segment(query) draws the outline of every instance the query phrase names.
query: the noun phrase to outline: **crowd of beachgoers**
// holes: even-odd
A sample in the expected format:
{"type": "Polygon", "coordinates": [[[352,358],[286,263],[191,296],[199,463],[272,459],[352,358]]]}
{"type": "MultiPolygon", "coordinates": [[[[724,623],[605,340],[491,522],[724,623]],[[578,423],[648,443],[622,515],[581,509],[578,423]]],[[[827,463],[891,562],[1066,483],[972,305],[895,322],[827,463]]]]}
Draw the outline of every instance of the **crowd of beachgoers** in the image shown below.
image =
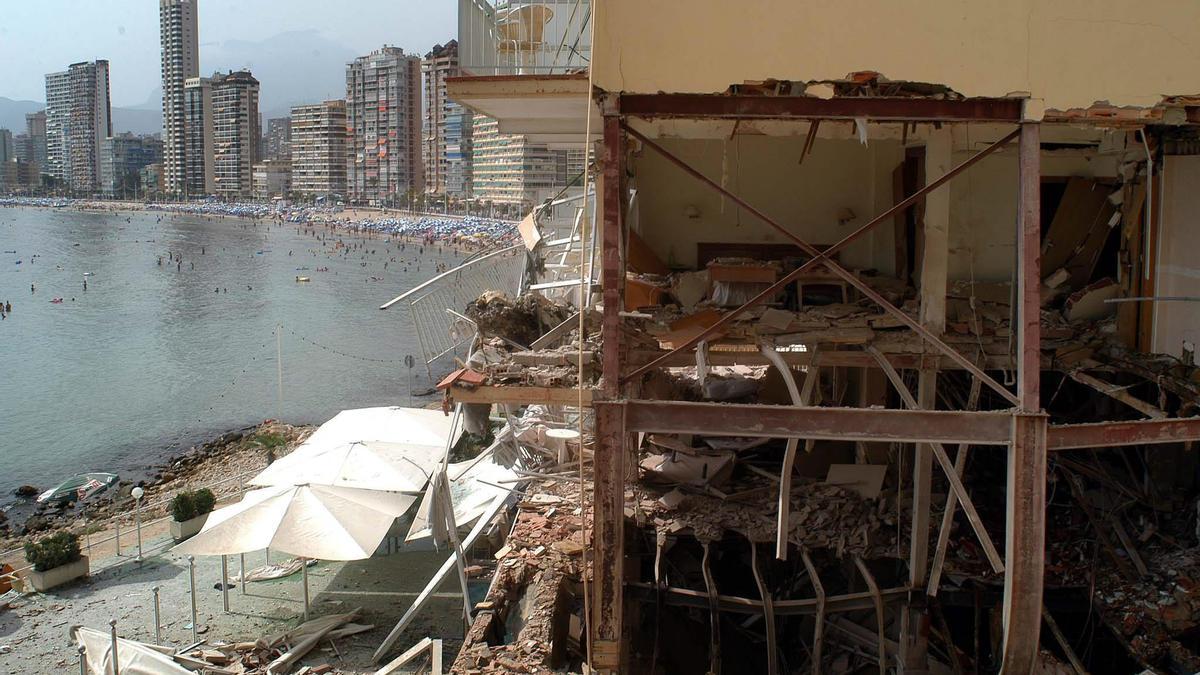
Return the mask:
{"type": "Polygon", "coordinates": [[[93,211],[148,211],[208,217],[229,217],[313,226],[339,227],[358,232],[421,239],[431,243],[440,242],[462,245],[487,246],[513,241],[519,236],[512,221],[476,216],[445,216],[372,209],[347,209],[343,207],[254,203],[230,203],[213,201],[164,203],[112,202],[46,197],[0,197],[0,207],[26,207],[59,208],[93,211]]]}

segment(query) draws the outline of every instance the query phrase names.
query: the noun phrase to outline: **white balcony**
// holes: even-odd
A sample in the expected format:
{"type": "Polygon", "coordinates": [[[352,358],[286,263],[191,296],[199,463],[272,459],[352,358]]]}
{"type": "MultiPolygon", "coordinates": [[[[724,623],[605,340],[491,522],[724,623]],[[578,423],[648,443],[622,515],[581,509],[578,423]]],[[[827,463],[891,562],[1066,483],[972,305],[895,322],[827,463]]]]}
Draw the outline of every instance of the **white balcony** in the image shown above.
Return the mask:
{"type": "Polygon", "coordinates": [[[459,64],[466,75],[540,75],[574,73],[587,70],[590,58],[590,0],[533,0],[526,2],[490,2],[486,0],[459,0],[459,64]]]}

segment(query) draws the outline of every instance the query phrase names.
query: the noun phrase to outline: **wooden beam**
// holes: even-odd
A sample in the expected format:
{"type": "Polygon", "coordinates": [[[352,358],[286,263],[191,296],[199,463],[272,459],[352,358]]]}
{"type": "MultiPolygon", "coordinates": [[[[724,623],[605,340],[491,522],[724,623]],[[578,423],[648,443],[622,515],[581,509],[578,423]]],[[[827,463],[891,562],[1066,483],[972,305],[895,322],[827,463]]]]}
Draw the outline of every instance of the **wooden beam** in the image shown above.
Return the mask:
{"type": "Polygon", "coordinates": [[[1067,373],[1070,378],[1120,402],[1140,412],[1150,418],[1155,419],[1167,418],[1167,414],[1158,407],[1141,400],[1131,395],[1122,387],[1104,381],[1078,370],[1074,370],[1067,373]]]}
{"type": "MultiPolygon", "coordinates": [[[[969,443],[975,445],[1007,445],[1011,439],[1011,413],[987,411],[973,412],[846,408],[838,407],[796,407],[775,405],[645,400],[633,399],[606,404],[625,407],[625,427],[628,432],[695,434],[729,437],[804,438],[848,441],[969,443]]],[[[592,406],[599,408],[601,402],[595,401],[592,406]]]]}
{"type": "MultiPolygon", "coordinates": [[[[932,191],[926,198],[922,225],[922,240],[919,287],[920,327],[939,336],[945,329],[945,303],[948,268],[948,236],[950,221],[950,195],[948,190],[932,191]]],[[[912,471],[912,501],[909,561],[909,584],[920,589],[927,580],[930,532],[933,459],[936,454],[940,462],[946,453],[941,447],[919,442],[915,449],[912,471]]],[[[904,669],[921,672],[928,668],[928,632],[915,627],[928,620],[922,607],[910,605],[904,613],[901,634],[902,662],[904,669]]],[[[931,130],[926,146],[924,171],[927,186],[946,174],[952,163],[952,136],[949,127],[931,130]]],[[[916,399],[888,363],[884,371],[910,409],[936,409],[937,369],[925,367],[919,370],[916,399]]],[[[990,539],[979,523],[976,533],[990,557],[996,555],[990,539]]],[[[957,493],[960,486],[955,486],[956,474],[947,459],[942,465],[957,493]]]]}
{"type": "MultiPolygon", "coordinates": [[[[455,402],[462,403],[512,404],[539,404],[570,406],[579,405],[580,390],[576,388],[503,385],[486,385],[472,388],[454,386],[445,391],[455,402]]],[[[593,397],[593,389],[583,389],[582,393],[584,406],[588,405],[593,397]]]]}
{"type": "MultiPolygon", "coordinates": [[[[958,503],[957,494],[952,490],[948,496],[935,549],[935,553],[926,590],[927,594],[931,597],[936,597],[940,583],[941,575],[949,543],[949,537],[958,503]]],[[[954,468],[960,479],[964,476],[969,444],[960,444],[957,449],[954,468]]],[[[967,410],[977,410],[980,391],[980,384],[978,380],[973,379],[968,397],[967,410]]]]}

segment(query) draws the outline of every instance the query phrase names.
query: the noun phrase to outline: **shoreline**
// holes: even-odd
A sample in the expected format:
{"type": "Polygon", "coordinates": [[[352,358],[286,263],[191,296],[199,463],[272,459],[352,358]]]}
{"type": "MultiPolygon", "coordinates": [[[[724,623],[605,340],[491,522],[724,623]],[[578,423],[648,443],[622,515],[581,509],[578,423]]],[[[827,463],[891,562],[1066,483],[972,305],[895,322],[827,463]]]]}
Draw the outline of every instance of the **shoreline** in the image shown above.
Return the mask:
{"type": "Polygon", "coordinates": [[[427,245],[444,246],[463,253],[475,253],[517,241],[520,237],[516,228],[518,221],[470,215],[425,213],[362,207],[338,209],[304,206],[282,208],[255,203],[164,202],[146,203],[133,201],[0,197],[0,207],[57,210],[86,213],[183,215],[201,218],[218,218],[315,229],[323,227],[330,231],[339,231],[371,239],[381,236],[398,237],[407,242],[418,241],[427,245]]]}
{"type": "MultiPolygon", "coordinates": [[[[134,486],[142,486],[145,492],[141,514],[143,524],[170,514],[170,497],[181,490],[210,486],[221,505],[241,492],[245,481],[268,465],[267,450],[256,442],[268,434],[282,437],[285,445],[273,449],[274,459],[286,456],[315,431],[316,425],[291,425],[270,419],[256,425],[228,430],[180,451],[172,451],[145,470],[123,474],[116,486],[94,496],[82,508],[78,504],[64,507],[36,504],[33,498],[7,497],[15,501],[14,506],[4,513],[29,510],[23,522],[18,523],[6,517],[0,521],[0,553],[0,564],[7,563],[18,569],[26,564],[20,548],[24,543],[42,539],[62,530],[80,535],[82,547],[88,539],[101,539],[120,519],[122,531],[128,529],[133,521],[130,492],[134,486]]],[[[36,486],[40,491],[52,486],[36,486]]]]}

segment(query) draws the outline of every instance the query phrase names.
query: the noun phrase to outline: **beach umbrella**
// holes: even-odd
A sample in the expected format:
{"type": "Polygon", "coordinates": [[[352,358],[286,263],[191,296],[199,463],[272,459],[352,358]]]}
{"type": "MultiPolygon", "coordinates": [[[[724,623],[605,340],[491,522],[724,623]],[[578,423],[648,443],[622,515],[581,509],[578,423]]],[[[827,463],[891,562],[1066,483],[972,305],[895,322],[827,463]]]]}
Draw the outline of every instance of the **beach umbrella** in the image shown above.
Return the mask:
{"type": "MultiPolygon", "coordinates": [[[[375,441],[426,446],[445,447],[448,437],[452,435],[453,419],[439,410],[398,407],[375,407],[344,410],[322,425],[296,451],[311,447],[330,447],[343,443],[358,441],[375,441]]],[[[461,433],[461,429],[456,431],[451,441],[451,445],[461,433]]]]}
{"type": "Polygon", "coordinates": [[[301,557],[329,560],[355,560],[368,558],[386,535],[394,520],[405,513],[416,499],[416,495],[324,485],[281,485],[250,491],[239,502],[212,512],[200,533],[173,548],[178,553],[196,555],[232,555],[268,548],[301,557]]]}
{"type": "Polygon", "coordinates": [[[354,441],[325,447],[321,444],[302,446],[289,455],[273,463],[249,482],[255,486],[323,485],[370,490],[409,492],[419,492],[425,487],[429,476],[439,463],[443,450],[441,446],[369,441],[354,441]]]}

